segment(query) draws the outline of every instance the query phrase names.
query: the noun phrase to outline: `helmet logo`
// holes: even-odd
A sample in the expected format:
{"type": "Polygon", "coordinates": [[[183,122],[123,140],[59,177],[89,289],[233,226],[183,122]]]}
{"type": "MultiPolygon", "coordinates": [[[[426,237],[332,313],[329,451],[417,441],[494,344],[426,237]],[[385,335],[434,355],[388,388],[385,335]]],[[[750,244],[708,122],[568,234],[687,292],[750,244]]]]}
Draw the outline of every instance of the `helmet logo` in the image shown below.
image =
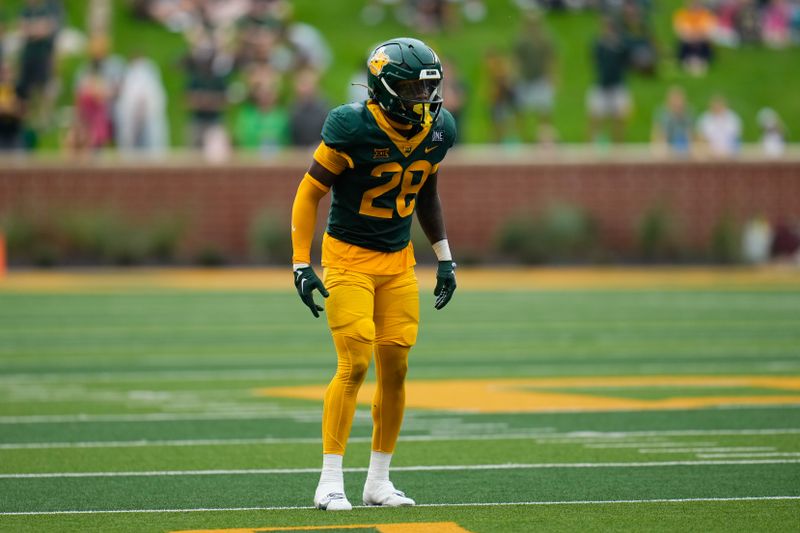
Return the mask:
{"type": "Polygon", "coordinates": [[[390,62],[391,60],[385,51],[385,47],[379,47],[373,54],[370,58],[368,62],[370,72],[377,77],[380,74],[384,66],[390,62]]]}

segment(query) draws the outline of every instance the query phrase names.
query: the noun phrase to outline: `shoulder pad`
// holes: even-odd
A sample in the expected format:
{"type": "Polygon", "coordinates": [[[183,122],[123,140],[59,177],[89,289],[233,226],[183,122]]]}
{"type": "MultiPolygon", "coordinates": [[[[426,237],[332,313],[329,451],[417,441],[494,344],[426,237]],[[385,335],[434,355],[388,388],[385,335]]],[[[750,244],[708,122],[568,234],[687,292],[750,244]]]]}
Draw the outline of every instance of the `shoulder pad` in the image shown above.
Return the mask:
{"type": "Polygon", "coordinates": [[[337,107],[330,111],[324,123],[322,130],[322,137],[325,144],[333,148],[343,149],[351,145],[359,139],[364,123],[364,118],[363,114],[366,108],[362,103],[357,102],[337,107]]]}

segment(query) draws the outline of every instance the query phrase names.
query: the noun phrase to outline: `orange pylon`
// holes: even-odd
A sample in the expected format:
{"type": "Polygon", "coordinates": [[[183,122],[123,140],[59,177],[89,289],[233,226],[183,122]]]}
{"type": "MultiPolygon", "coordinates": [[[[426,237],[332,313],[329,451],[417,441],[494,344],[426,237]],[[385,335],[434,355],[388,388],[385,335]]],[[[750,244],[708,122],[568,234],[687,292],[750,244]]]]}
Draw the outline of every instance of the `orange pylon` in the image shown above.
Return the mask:
{"type": "Polygon", "coordinates": [[[0,231],[0,279],[4,278],[7,270],[6,265],[6,243],[4,234],[0,231]]]}

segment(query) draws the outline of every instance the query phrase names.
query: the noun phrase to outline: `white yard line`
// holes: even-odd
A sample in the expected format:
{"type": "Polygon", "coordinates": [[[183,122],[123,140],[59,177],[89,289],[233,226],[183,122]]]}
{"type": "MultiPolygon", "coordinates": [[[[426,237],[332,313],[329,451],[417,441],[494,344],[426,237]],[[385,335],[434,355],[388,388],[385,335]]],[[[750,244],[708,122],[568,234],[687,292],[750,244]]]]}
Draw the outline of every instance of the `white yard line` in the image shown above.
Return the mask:
{"type": "MultiPolygon", "coordinates": [[[[584,448],[595,449],[613,449],[636,448],[667,448],[686,447],[687,444],[695,444],[699,446],[711,446],[717,444],[713,442],[689,443],[685,442],[625,442],[621,443],[617,442],[610,442],[606,440],[602,443],[588,444],[584,444],[584,448]]],[[[577,442],[571,440],[571,443],[576,444],[577,442]]]]}
{"type": "Polygon", "coordinates": [[[126,422],[163,422],[205,420],[226,420],[235,419],[239,420],[256,419],[285,419],[313,416],[318,418],[322,415],[320,409],[289,410],[274,409],[263,411],[245,411],[186,413],[154,413],[132,414],[72,414],[48,415],[0,416],[0,424],[31,424],[54,423],[126,422]]]}
{"type": "MultiPolygon", "coordinates": [[[[68,442],[42,442],[12,443],[0,444],[0,450],[35,449],[104,448],[151,447],[217,446],[257,445],[268,444],[316,444],[321,442],[321,437],[315,438],[296,438],[292,439],[270,438],[228,439],[198,439],[176,440],[146,440],[124,441],[90,441],[68,442]]],[[[348,442],[365,442],[372,439],[352,437],[348,442]]]]}
{"type": "MultiPolygon", "coordinates": [[[[316,444],[320,442],[320,437],[301,438],[261,438],[140,440],[122,441],[33,442],[0,443],[0,450],[33,449],[85,448],[161,447],[208,446],[225,446],[271,444],[316,444]]],[[[468,434],[450,433],[446,434],[401,436],[399,440],[409,442],[470,441],[497,440],[536,440],[537,444],[555,444],[560,443],[583,444],[582,437],[595,439],[604,433],[595,432],[539,433],[520,433],[468,434]],[[572,439],[564,440],[567,435],[576,435],[572,439]]],[[[800,434],[800,429],[796,428],[728,430],[702,430],[631,432],[616,432],[606,433],[608,439],[638,438],[646,436],[742,436],[787,435],[800,434]]],[[[663,443],[616,443],[610,440],[608,445],[591,445],[592,448],[622,448],[652,446],[661,446],[663,443]]],[[[371,437],[351,437],[349,442],[371,442],[371,437]]],[[[707,443],[690,443],[700,445],[707,443]]],[[[688,443],[680,443],[682,447],[688,443]]]]}
{"type": "Polygon", "coordinates": [[[777,435],[800,434],[800,428],[767,428],[763,429],[738,429],[686,430],[655,430],[633,431],[613,431],[609,432],[591,431],[574,431],[562,433],[553,433],[536,438],[547,439],[551,438],[562,439],[574,439],[578,442],[582,439],[597,439],[601,438],[610,439],[681,436],[730,436],[777,435]]]}
{"type": "Polygon", "coordinates": [[[323,375],[328,375],[329,371],[297,367],[299,368],[256,369],[250,370],[164,370],[154,369],[146,371],[135,370],[129,371],[85,373],[78,372],[72,373],[12,373],[0,375],[0,384],[6,383],[21,384],[30,382],[41,383],[52,383],[119,382],[142,381],[150,382],[161,381],[217,381],[221,380],[244,381],[270,380],[291,378],[298,379],[308,379],[323,375]]]}
{"type": "Polygon", "coordinates": [[[661,454],[684,453],[695,453],[700,454],[711,453],[744,452],[766,452],[775,451],[776,447],[753,447],[743,446],[735,447],[702,447],[680,448],[642,448],[637,451],[642,454],[661,454]]]}
{"type": "Polygon", "coordinates": [[[731,458],[753,458],[776,457],[800,457],[800,452],[767,452],[763,453],[708,453],[710,454],[701,453],[697,454],[697,458],[709,459],[718,458],[722,459],[731,458]]]}
{"type": "MultiPolygon", "coordinates": [[[[29,383],[42,384],[67,383],[71,384],[104,382],[108,383],[181,381],[216,382],[220,380],[239,381],[269,381],[294,379],[300,382],[311,379],[323,378],[328,381],[331,371],[327,367],[317,366],[280,367],[272,368],[259,367],[255,368],[214,369],[202,368],[176,368],[162,369],[154,367],[145,370],[137,369],[106,370],[94,372],[77,371],[73,372],[11,372],[0,374],[0,386],[8,383],[16,385],[29,383]]],[[[730,363],[710,359],[700,363],[685,363],[684,374],[700,374],[729,373],[731,369],[730,363]]],[[[558,367],[550,368],[545,365],[520,363],[519,369],[536,376],[543,377],[564,375],[558,367]]],[[[800,362],[788,361],[763,361],[763,370],[783,372],[800,369],[800,362]]],[[[494,374],[498,367],[490,365],[474,365],[465,370],[470,376],[481,377],[494,374]]],[[[658,364],[641,364],[637,367],[644,373],[659,374],[672,373],[672,367],[658,364]]],[[[581,367],[587,376],[608,373],[608,365],[587,365],[581,367]]],[[[427,374],[448,375],[453,371],[448,365],[431,365],[424,368],[427,374]]],[[[185,355],[166,355],[166,362],[174,361],[177,366],[185,364],[185,355]]],[[[200,362],[219,361],[214,357],[204,356],[200,362]]],[[[151,360],[157,360],[161,354],[151,354],[151,360]]],[[[255,358],[258,354],[241,354],[255,358]]],[[[783,354],[777,354],[773,357],[789,357],[783,354]]]]}
{"type": "MultiPolygon", "coordinates": [[[[410,472],[427,471],[435,472],[448,471],[455,471],[545,469],[608,468],[651,468],[697,466],[760,465],[773,464],[800,464],[800,459],[777,459],[770,459],[659,461],[655,462],[619,462],[597,463],[518,463],[471,465],[425,465],[392,467],[392,471],[406,471],[410,472]]],[[[8,473],[0,474],[0,479],[80,478],[97,477],[145,477],[184,476],[245,475],[288,475],[312,473],[319,473],[319,467],[312,468],[227,469],[207,470],[179,470],[106,472],[52,472],[30,473],[8,473]]],[[[362,473],[367,471],[366,467],[343,468],[344,472],[362,473]]]]}
{"type": "MultiPolygon", "coordinates": [[[[507,502],[442,503],[419,504],[415,507],[493,507],[518,506],[592,505],[682,503],[711,502],[776,501],[785,501],[800,500],[800,496],[788,495],[786,496],[754,496],[730,497],[687,498],[620,500],[531,501],[507,502]]],[[[167,509],[123,509],[101,510],[75,510],[0,512],[0,516],[36,516],[98,514],[174,513],[203,512],[237,512],[260,511],[303,510],[314,509],[309,506],[274,506],[270,507],[205,508],[167,509]]]]}
{"type": "MultiPolygon", "coordinates": [[[[31,449],[88,448],[158,447],[215,446],[256,445],[283,444],[321,444],[321,437],[311,437],[309,438],[260,438],[238,439],[199,439],[111,441],[47,442],[10,443],[0,444],[0,450],[31,449]]],[[[461,441],[505,440],[525,440],[537,438],[542,434],[474,435],[448,434],[440,435],[416,435],[400,437],[401,442],[438,442],[461,441]]],[[[372,437],[351,437],[348,442],[353,443],[367,443],[372,441],[372,437]]]]}

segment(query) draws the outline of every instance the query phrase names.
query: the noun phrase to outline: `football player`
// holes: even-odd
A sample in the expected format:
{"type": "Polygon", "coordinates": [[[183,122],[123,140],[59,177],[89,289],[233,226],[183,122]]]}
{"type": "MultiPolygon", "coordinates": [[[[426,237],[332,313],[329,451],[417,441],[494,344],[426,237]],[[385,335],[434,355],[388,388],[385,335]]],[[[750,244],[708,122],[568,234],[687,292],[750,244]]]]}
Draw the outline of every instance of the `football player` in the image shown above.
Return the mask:
{"type": "Polygon", "coordinates": [[[352,507],[344,492],[342,461],[356,408],[356,397],[374,353],[378,386],[372,404],[373,429],[371,458],[363,494],[364,505],[407,506],[416,502],[394,487],[389,478],[389,467],[401,426],[405,403],[404,383],[410,349],[416,342],[419,318],[419,298],[410,230],[414,211],[438,258],[434,307],[441,310],[450,300],[456,288],[455,267],[449,248],[437,186],[439,164],[455,141],[456,127],[451,114],[442,107],[442,65],[436,53],[422,41],[400,37],[380,44],[367,61],[369,100],[337,107],[329,113],[322,129],[322,140],[296,193],[292,211],[293,268],[296,290],[315,318],[324,309],[313,300],[314,289],[327,299],[327,318],[338,357],[337,370],[325,393],[323,412],[323,468],[313,502],[319,510],[348,510],[352,507]],[[312,267],[310,253],[319,202],[331,190],[332,196],[327,227],[322,243],[323,277],[320,281],[312,267]]]}

